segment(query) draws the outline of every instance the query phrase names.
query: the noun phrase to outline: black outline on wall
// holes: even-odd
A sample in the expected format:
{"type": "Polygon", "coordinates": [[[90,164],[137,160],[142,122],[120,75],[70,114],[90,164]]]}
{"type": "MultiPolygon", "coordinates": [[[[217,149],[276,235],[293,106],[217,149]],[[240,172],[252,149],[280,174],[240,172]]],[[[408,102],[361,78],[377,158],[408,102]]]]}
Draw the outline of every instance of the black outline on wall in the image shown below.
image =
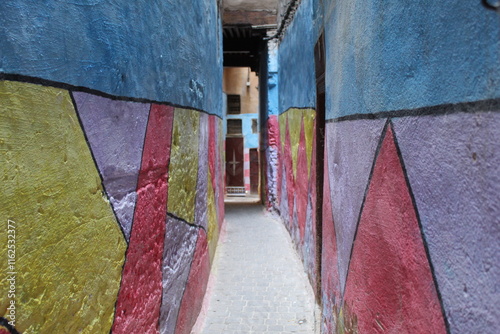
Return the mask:
{"type": "Polygon", "coordinates": [[[159,101],[150,99],[121,96],[114,95],[94,89],[82,86],[77,86],[65,83],[29,76],[17,74],[0,72],[0,81],[6,80],[7,81],[14,81],[34,84],[62,89],[70,91],[84,92],[90,94],[106,98],[113,100],[146,103],[170,106],[181,109],[187,109],[204,113],[216,116],[222,119],[222,116],[220,116],[215,113],[211,113],[202,109],[163,101],[159,101]]]}
{"type": "Polygon", "coordinates": [[[359,213],[351,249],[345,282],[343,291],[341,291],[342,303],[344,303],[345,288],[347,284],[350,271],[350,267],[355,243],[357,236],[361,218],[364,208],[367,196],[371,183],[375,167],[379,154],[387,133],[388,128],[390,127],[393,134],[393,138],[396,149],[396,151],[405,180],[408,191],[414,210],[425,252],[429,265],[429,267],[436,292],[438,298],[445,327],[446,333],[450,334],[450,328],[448,319],[445,310],[438,282],[436,278],[434,267],[432,263],[428,246],[423,229],[415,198],[399,146],[394,129],[393,123],[390,117],[386,121],[378,142],[364,195],[359,213]]]}
{"type": "Polygon", "coordinates": [[[0,326],[2,326],[6,328],[11,334],[21,334],[14,327],[10,325],[8,320],[2,317],[0,317],[0,326]]]}

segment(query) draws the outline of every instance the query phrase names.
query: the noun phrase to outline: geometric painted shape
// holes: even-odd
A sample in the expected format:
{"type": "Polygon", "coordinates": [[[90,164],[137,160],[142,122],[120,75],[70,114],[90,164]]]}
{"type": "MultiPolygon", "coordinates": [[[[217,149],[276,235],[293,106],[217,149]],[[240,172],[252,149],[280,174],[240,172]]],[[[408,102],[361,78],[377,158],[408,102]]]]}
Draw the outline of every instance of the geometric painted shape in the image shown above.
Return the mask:
{"type": "Polygon", "coordinates": [[[288,123],[288,132],[290,139],[290,151],[292,159],[292,167],[294,179],[296,178],[297,172],[297,160],[300,140],[303,120],[303,113],[301,109],[291,109],[286,112],[288,123]]]}
{"type": "Polygon", "coordinates": [[[295,198],[295,179],[293,173],[293,159],[291,145],[291,141],[289,129],[289,123],[287,118],[286,122],[286,126],[285,143],[283,155],[283,165],[284,173],[282,177],[286,179],[286,186],[285,190],[287,191],[288,206],[289,220],[288,223],[291,230],[294,219],[293,218],[295,198]]]}
{"type": "Polygon", "coordinates": [[[196,247],[191,266],[188,280],[185,288],[179,313],[176,325],[175,334],[189,334],[195,323],[202,306],[203,297],[205,293],[208,281],[210,270],[210,263],[206,233],[201,227],[198,231],[198,237],[196,247]]]}
{"type": "MultiPolygon", "coordinates": [[[[300,132],[304,126],[307,155],[307,167],[308,175],[311,171],[311,159],[313,144],[313,130],[316,113],[314,109],[300,109],[292,108],[283,113],[279,120],[282,121],[284,117],[288,120],[288,124],[290,136],[290,145],[292,157],[293,169],[293,174],[295,178],[297,175],[297,160],[300,137],[300,132]]],[[[284,128],[284,125],[279,124],[284,128]]]]}
{"type": "MultiPolygon", "coordinates": [[[[217,142],[218,143],[216,153],[216,173],[214,174],[217,182],[217,186],[215,187],[216,193],[216,198],[218,205],[218,220],[219,228],[223,228],[222,227],[224,220],[225,211],[224,200],[225,182],[224,177],[224,166],[225,160],[223,152],[224,152],[225,140],[223,133],[223,120],[219,118],[216,118],[217,122],[216,124],[217,142]]],[[[210,116],[214,118],[216,116],[210,116]]]]}
{"type": "Polygon", "coordinates": [[[359,333],[446,333],[446,327],[436,287],[418,221],[416,209],[413,203],[391,127],[389,123],[375,163],[354,243],[345,290],[343,310],[348,319],[352,320],[359,333]]]}
{"type": "Polygon", "coordinates": [[[211,173],[209,169],[207,177],[208,188],[206,200],[207,206],[208,227],[207,228],[208,247],[210,258],[210,262],[211,264],[214,258],[218,240],[219,234],[219,226],[217,218],[217,212],[215,198],[215,193],[211,182],[213,178],[211,173]]]}
{"type": "Polygon", "coordinates": [[[209,145],[214,145],[216,144],[209,141],[209,118],[210,116],[204,113],[200,113],[199,128],[198,166],[195,206],[195,218],[194,223],[199,226],[201,226],[206,229],[208,224],[207,221],[207,200],[208,182],[215,182],[215,180],[210,180],[208,177],[209,167],[212,167],[210,163],[209,154],[217,148],[209,145]]]}
{"type": "Polygon", "coordinates": [[[293,193],[296,201],[297,219],[300,239],[295,240],[299,245],[303,245],[304,239],[306,221],[308,200],[310,195],[309,186],[307,159],[305,134],[303,124],[302,124],[299,135],[300,140],[298,145],[296,162],[297,170],[295,176],[295,190],[293,193]]]}
{"type": "MultiPolygon", "coordinates": [[[[6,232],[8,219],[15,222],[16,228],[16,318],[15,326],[19,332],[34,333],[108,333],[111,328],[115,302],[120,282],[121,270],[127,245],[109,203],[104,195],[98,172],[78,120],[69,92],[62,89],[12,81],[0,81],[0,173],[2,180],[0,204],[6,232]]],[[[8,282],[4,275],[8,270],[6,261],[0,261],[2,276],[0,283],[0,309],[3,313],[7,308],[8,282]]],[[[7,257],[7,233],[1,232],[0,237],[0,253],[7,257]]]]}
{"type": "Polygon", "coordinates": [[[312,286],[315,290],[316,293],[318,288],[317,279],[318,275],[317,264],[317,239],[315,219],[316,219],[316,214],[314,210],[315,204],[311,199],[312,196],[308,196],[307,204],[306,209],[306,216],[304,224],[304,234],[302,246],[302,259],[305,271],[307,274],[310,282],[312,286]]]}
{"type": "Polygon", "coordinates": [[[321,276],[321,287],[323,308],[322,310],[323,314],[322,333],[333,333],[336,327],[335,318],[335,312],[340,306],[341,295],[338,271],[337,246],[335,230],[335,226],[333,220],[330,192],[330,184],[328,170],[328,161],[325,160],[324,186],[323,193],[322,233],[321,276]]]}
{"type": "Polygon", "coordinates": [[[312,159],[312,152],[315,145],[314,136],[315,138],[315,127],[316,111],[313,109],[302,109],[303,115],[303,125],[305,133],[305,144],[307,155],[307,166],[308,174],[310,177],[312,161],[313,163],[315,159],[312,159]]]}
{"type": "Polygon", "coordinates": [[[281,176],[280,179],[281,180],[280,184],[280,188],[279,209],[280,215],[286,224],[290,227],[291,221],[291,215],[289,212],[288,189],[286,174],[285,162],[277,166],[280,170],[279,172],[281,176]]]}
{"type": "MultiPolygon", "coordinates": [[[[304,266],[307,274],[317,296],[320,297],[320,283],[318,279],[320,274],[320,268],[319,268],[321,257],[319,243],[321,242],[320,238],[321,234],[318,234],[317,223],[319,218],[317,215],[317,182],[316,177],[317,173],[316,166],[316,152],[317,150],[316,145],[312,145],[311,160],[313,162],[309,176],[309,182],[307,190],[307,202],[305,226],[303,256],[304,266]]],[[[314,124],[312,142],[315,143],[316,138],[315,129],[314,124]]]]}
{"type": "Polygon", "coordinates": [[[328,159],[328,170],[330,182],[331,199],[338,251],[340,288],[343,292],[345,284],[353,240],[365,192],[369,179],[370,172],[373,165],[376,150],[385,120],[360,120],[358,121],[349,121],[326,124],[325,153],[325,159],[328,159]]]}
{"type": "Polygon", "coordinates": [[[286,129],[287,121],[288,117],[287,116],[287,112],[283,113],[278,116],[279,132],[281,146],[280,149],[281,151],[284,150],[285,140],[286,129]]]}
{"type": "MultiPolygon", "coordinates": [[[[297,161],[300,138],[300,133],[304,127],[305,135],[305,144],[307,155],[307,166],[308,176],[310,173],[310,169],[313,144],[313,129],[315,121],[315,116],[316,114],[314,109],[302,109],[292,108],[280,115],[280,131],[285,130],[286,120],[288,120],[289,131],[291,140],[290,145],[293,167],[293,174],[295,178],[297,174],[297,161]]],[[[284,132],[281,133],[282,144],[284,139],[284,132]]]]}
{"type": "Polygon", "coordinates": [[[199,138],[199,126],[200,112],[192,110],[176,108],[173,127],[171,162],[170,160],[169,188],[168,212],[172,213],[176,216],[192,224],[194,223],[195,215],[195,204],[197,176],[198,172],[199,138]]]}
{"type": "Polygon", "coordinates": [[[115,318],[113,326],[113,334],[141,332],[146,333],[159,333],[159,322],[162,292],[162,264],[164,248],[168,186],[168,167],[170,156],[170,149],[172,138],[172,126],[174,114],[173,107],[153,104],[151,108],[146,134],[142,161],[137,188],[138,195],[134,218],[122,276],[120,290],[117,298],[115,318]]]}
{"type": "Polygon", "coordinates": [[[484,112],[470,113],[458,113],[434,116],[407,117],[394,119],[394,129],[405,165],[408,177],[419,213],[420,221],[425,235],[451,333],[496,333],[500,327],[500,308],[498,304],[500,297],[500,267],[498,257],[500,253],[500,172],[500,110],[478,110],[484,112]]]}
{"type": "Polygon", "coordinates": [[[103,180],[103,185],[128,242],[130,233],[137,196],[136,192],[138,176],[141,163],[145,132],[151,104],[115,100],[83,92],[72,92],[74,101],[95,161],[103,180]]]}
{"type": "Polygon", "coordinates": [[[168,334],[174,332],[181,303],[184,291],[188,278],[197,242],[198,234],[198,228],[190,225],[180,220],[168,216],[166,226],[166,234],[164,243],[163,264],[163,283],[162,302],[160,316],[160,334],[168,334]]]}

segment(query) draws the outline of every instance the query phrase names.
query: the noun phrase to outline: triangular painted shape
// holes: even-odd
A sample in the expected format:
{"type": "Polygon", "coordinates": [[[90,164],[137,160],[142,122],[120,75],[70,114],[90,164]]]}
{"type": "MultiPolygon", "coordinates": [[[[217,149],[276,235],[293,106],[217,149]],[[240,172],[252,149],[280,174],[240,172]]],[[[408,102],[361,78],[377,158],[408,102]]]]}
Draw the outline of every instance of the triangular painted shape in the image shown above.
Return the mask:
{"type": "Polygon", "coordinates": [[[328,161],[325,159],[325,169],[323,194],[322,233],[321,276],[323,312],[323,324],[322,333],[334,333],[336,328],[335,317],[341,301],[341,296],[338,269],[337,246],[335,230],[333,219],[330,192],[330,184],[328,172],[328,161]]]}
{"type": "Polygon", "coordinates": [[[443,306],[449,319],[450,333],[495,333],[500,326],[500,309],[497,305],[500,298],[500,266],[496,265],[500,248],[500,175],[499,171],[500,161],[500,110],[494,109],[489,112],[447,114],[442,116],[402,117],[393,120],[395,133],[418,210],[422,228],[426,238],[437,282],[441,293],[443,306]]]}
{"type": "Polygon", "coordinates": [[[300,240],[302,244],[304,240],[306,221],[307,207],[309,195],[309,182],[308,165],[305,133],[303,124],[302,124],[299,136],[299,140],[297,158],[296,157],[297,170],[295,178],[295,189],[294,194],[297,206],[296,208],[297,212],[298,226],[300,234],[300,240]]]}
{"type": "MultiPolygon", "coordinates": [[[[295,183],[293,173],[293,166],[291,150],[291,144],[290,137],[288,120],[286,122],[285,141],[283,153],[282,157],[283,157],[282,167],[283,165],[282,183],[286,186],[281,188],[288,193],[286,195],[287,199],[288,225],[293,226],[294,199],[295,183]]],[[[283,210],[282,217],[285,217],[283,210]]]]}
{"type": "Polygon", "coordinates": [[[201,226],[206,229],[208,224],[207,209],[208,174],[214,163],[214,159],[208,156],[214,154],[215,148],[211,145],[216,145],[211,139],[209,143],[209,120],[208,122],[209,115],[200,113],[199,128],[198,168],[196,188],[194,224],[201,226]]]}
{"type": "Polygon", "coordinates": [[[325,144],[327,148],[325,159],[328,159],[328,170],[330,182],[332,209],[336,232],[339,261],[339,276],[342,292],[344,288],[353,239],[370,173],[373,163],[378,142],[383,129],[385,120],[359,120],[326,124],[326,137],[325,144]]]}
{"type": "Polygon", "coordinates": [[[392,128],[389,124],[375,163],[354,243],[344,295],[343,313],[347,323],[351,324],[359,333],[427,333],[446,334],[446,328],[437,290],[415,208],[394,138],[392,128]]]}
{"type": "Polygon", "coordinates": [[[83,128],[102,178],[104,187],[127,241],[129,240],[130,233],[137,197],[136,190],[141,161],[146,129],[150,108],[150,104],[114,100],[82,92],[74,92],[72,93],[83,128]]]}
{"type": "Polygon", "coordinates": [[[148,124],[139,178],[137,187],[138,197],[125,263],[123,267],[120,289],[117,298],[115,316],[112,331],[115,334],[143,332],[148,333],[158,333],[162,294],[164,243],[166,234],[167,201],[169,190],[168,177],[172,138],[172,126],[174,115],[173,107],[153,104],[151,108],[150,118],[148,124]]]}
{"type": "Polygon", "coordinates": [[[159,328],[160,334],[169,334],[176,327],[177,319],[184,292],[188,279],[197,242],[199,229],[180,220],[167,216],[162,265],[162,302],[160,311],[159,328]]]}
{"type": "Polygon", "coordinates": [[[210,271],[210,258],[208,250],[208,242],[206,233],[203,229],[199,229],[197,242],[187,282],[178,314],[175,330],[175,334],[189,334],[196,321],[202,306],[203,298],[199,298],[205,295],[210,271]]]}

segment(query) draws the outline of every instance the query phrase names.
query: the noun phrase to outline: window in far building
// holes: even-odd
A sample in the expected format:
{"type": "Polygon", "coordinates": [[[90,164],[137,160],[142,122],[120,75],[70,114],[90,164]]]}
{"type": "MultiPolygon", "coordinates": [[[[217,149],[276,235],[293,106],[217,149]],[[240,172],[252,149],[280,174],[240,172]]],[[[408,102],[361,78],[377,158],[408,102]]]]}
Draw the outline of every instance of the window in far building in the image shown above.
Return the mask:
{"type": "Polygon", "coordinates": [[[242,133],[242,120],[240,119],[228,119],[227,122],[227,135],[241,135],[242,133]]]}
{"type": "Polygon", "coordinates": [[[241,108],[240,95],[228,95],[227,98],[227,114],[240,114],[241,112],[241,108]]]}

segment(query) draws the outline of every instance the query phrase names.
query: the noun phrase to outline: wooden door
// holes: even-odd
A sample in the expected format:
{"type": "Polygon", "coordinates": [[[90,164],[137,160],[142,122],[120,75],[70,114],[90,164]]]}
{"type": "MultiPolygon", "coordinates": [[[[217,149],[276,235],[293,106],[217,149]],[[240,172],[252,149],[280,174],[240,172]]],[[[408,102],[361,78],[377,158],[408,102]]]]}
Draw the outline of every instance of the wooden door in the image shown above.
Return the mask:
{"type": "Polygon", "coordinates": [[[226,140],[226,187],[244,187],[244,166],[243,138],[239,137],[227,137],[226,140]]]}

